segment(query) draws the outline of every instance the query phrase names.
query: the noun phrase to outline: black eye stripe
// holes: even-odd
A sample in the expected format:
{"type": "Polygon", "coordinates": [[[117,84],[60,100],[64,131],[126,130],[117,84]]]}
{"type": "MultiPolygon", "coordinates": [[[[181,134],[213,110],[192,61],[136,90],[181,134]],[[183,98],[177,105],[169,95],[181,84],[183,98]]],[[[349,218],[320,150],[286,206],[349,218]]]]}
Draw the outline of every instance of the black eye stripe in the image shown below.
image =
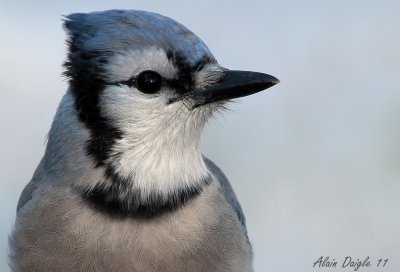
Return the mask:
{"type": "MultiPolygon", "coordinates": [[[[164,86],[166,86],[170,87],[176,91],[181,94],[186,92],[189,91],[190,87],[188,84],[184,84],[181,79],[170,79],[164,78],[160,75],[161,80],[161,84],[160,89],[164,86]]],[[[138,81],[139,75],[140,75],[146,72],[154,72],[152,71],[144,71],[126,81],[121,81],[113,83],[111,84],[118,85],[125,85],[130,87],[134,87],[138,89],[140,92],[140,86],[138,86],[138,81]]]]}
{"type": "MultiPolygon", "coordinates": [[[[167,86],[174,90],[178,95],[183,95],[192,89],[194,84],[193,79],[188,66],[184,66],[180,65],[180,71],[177,76],[177,78],[171,79],[163,78],[161,75],[154,71],[148,70],[141,72],[137,75],[125,81],[115,82],[111,84],[119,84],[126,85],[130,87],[135,87],[140,91],[147,94],[154,94],[158,92],[163,86],[167,86]]],[[[198,71],[206,64],[204,60],[199,62],[194,66],[194,70],[198,71]]]]}
{"type": "Polygon", "coordinates": [[[126,85],[130,87],[135,87],[141,92],[148,94],[153,94],[158,92],[165,83],[165,79],[159,74],[156,72],[149,70],[147,70],[142,72],[128,80],[114,83],[115,84],[121,84],[126,85]]]}

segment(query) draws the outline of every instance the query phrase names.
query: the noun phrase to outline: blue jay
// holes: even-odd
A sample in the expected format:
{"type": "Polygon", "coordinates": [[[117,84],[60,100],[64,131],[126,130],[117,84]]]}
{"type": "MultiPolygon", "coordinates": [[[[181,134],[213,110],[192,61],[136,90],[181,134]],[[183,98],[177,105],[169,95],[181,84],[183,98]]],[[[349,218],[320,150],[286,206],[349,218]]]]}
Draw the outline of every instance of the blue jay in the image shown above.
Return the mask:
{"type": "Polygon", "coordinates": [[[243,212],[228,180],[217,166],[201,154],[199,143],[202,130],[208,119],[231,99],[246,96],[268,88],[280,82],[274,77],[263,73],[229,70],[220,66],[206,45],[194,34],[182,25],[171,19],[158,14],[142,11],[110,10],[85,14],[78,13],[67,16],[64,24],[68,37],[69,52],[65,66],[65,74],[69,80],[69,87],[60,104],[51,127],[45,153],[31,180],[23,191],[18,204],[15,226],[10,237],[10,263],[13,271],[186,271],[252,271],[252,250],[247,234],[243,212]]]}

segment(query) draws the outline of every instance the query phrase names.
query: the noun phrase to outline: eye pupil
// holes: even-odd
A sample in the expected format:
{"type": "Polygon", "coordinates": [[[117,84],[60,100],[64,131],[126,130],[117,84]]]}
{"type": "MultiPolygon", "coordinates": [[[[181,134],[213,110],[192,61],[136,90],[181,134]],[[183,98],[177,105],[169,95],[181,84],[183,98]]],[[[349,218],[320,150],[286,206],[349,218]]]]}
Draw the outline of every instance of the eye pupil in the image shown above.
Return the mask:
{"type": "Polygon", "coordinates": [[[144,71],[139,74],[136,79],[136,86],[139,90],[140,91],[147,94],[152,94],[157,92],[160,90],[162,82],[162,77],[157,73],[153,71],[144,71]]]}

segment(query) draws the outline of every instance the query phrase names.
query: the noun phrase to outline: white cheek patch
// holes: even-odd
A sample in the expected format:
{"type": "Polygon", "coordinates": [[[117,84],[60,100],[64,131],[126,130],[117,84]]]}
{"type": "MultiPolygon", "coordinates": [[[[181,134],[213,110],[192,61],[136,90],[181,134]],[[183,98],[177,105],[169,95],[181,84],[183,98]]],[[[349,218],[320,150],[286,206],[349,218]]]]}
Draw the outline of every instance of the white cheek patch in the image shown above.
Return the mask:
{"type": "Polygon", "coordinates": [[[198,108],[191,112],[182,102],[178,102],[166,105],[161,96],[150,99],[135,93],[129,87],[121,86],[109,86],[100,97],[100,106],[103,115],[107,117],[123,133],[124,137],[116,141],[112,149],[111,158],[109,162],[120,176],[124,178],[135,177],[131,185],[133,190],[139,191],[142,197],[142,201],[146,203],[147,199],[152,192],[156,192],[163,197],[167,197],[171,193],[183,188],[193,188],[208,175],[199,147],[201,133],[204,126],[214,109],[210,107],[198,108]]]}
{"type": "Polygon", "coordinates": [[[105,76],[108,82],[118,82],[127,80],[143,71],[150,70],[155,71],[165,78],[171,79],[177,76],[178,70],[169,60],[164,50],[156,47],[150,47],[143,50],[132,50],[122,54],[118,54],[111,58],[110,62],[106,64],[104,68],[105,72],[105,76]]]}
{"type": "Polygon", "coordinates": [[[136,89],[123,85],[112,85],[105,88],[104,92],[100,95],[100,108],[102,115],[111,120],[113,124],[122,130],[128,129],[132,126],[138,127],[139,126],[150,126],[158,121],[158,115],[154,117],[154,114],[159,114],[162,110],[166,108],[166,102],[168,97],[164,95],[160,95],[151,97],[142,93],[136,89]]]}

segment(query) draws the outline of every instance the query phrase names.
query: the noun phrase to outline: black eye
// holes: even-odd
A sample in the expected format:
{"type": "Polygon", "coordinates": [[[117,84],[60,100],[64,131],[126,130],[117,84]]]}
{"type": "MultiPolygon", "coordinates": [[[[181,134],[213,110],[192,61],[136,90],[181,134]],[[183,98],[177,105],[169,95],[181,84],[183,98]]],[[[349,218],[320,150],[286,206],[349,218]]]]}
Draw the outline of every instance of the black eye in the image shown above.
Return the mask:
{"type": "Polygon", "coordinates": [[[153,94],[159,91],[161,87],[162,83],[162,77],[157,73],[153,71],[146,71],[142,72],[137,76],[135,81],[137,89],[142,92],[148,94],[153,94]]]}

